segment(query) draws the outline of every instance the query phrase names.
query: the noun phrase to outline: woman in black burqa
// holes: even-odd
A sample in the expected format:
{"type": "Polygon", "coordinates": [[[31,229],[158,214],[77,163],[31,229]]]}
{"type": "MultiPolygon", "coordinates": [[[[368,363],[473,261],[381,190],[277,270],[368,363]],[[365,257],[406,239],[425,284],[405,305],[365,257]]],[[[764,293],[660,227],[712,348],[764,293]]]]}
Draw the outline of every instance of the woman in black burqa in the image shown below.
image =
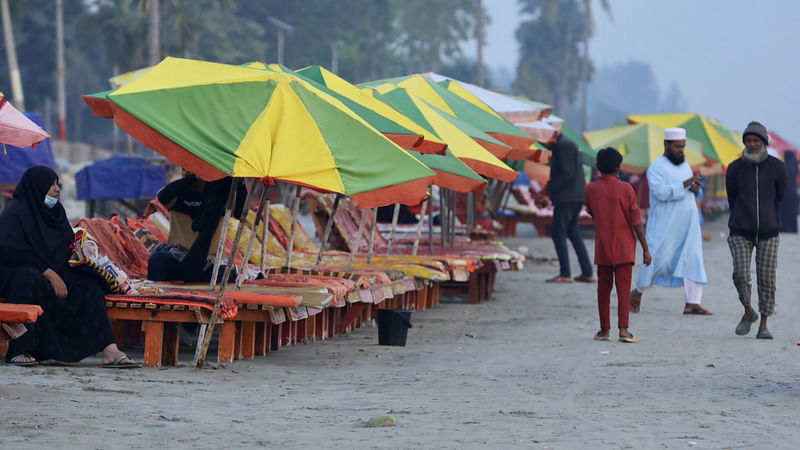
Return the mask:
{"type": "Polygon", "coordinates": [[[798,166],[797,157],[794,150],[789,149],[784,154],[784,160],[787,171],[787,184],[785,192],[780,204],[782,228],[781,226],[781,232],[788,233],[798,233],[798,194],[797,189],[798,181],[798,166]]]}
{"type": "Polygon", "coordinates": [[[13,198],[0,216],[0,294],[9,302],[41,305],[43,313],[36,323],[26,325],[28,331],[20,337],[10,342],[5,362],[20,365],[32,365],[39,361],[51,359],[62,362],[76,362],[101,351],[104,367],[139,367],[140,365],[128,358],[115,344],[105,306],[104,294],[107,288],[102,279],[85,269],[70,267],[68,263],[71,253],[70,245],[75,238],[63,207],[58,201],[60,190],[57,174],[48,167],[36,166],[26,170],[15,190],[13,198]]]}

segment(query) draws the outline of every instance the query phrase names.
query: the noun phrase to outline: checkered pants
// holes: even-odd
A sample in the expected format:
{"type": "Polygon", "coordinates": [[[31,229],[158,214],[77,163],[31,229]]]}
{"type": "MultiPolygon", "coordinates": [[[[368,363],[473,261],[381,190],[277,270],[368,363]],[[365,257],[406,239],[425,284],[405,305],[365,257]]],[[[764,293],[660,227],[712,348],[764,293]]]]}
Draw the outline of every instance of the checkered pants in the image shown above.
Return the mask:
{"type": "Polygon", "coordinates": [[[755,246],[756,252],[756,264],[757,286],[759,301],[759,310],[763,316],[769,316],[774,313],[776,280],[777,258],[779,243],[779,237],[775,237],[764,240],[752,241],[740,236],[731,236],[727,238],[733,261],[733,281],[738,293],[740,302],[745,306],[749,306],[751,302],[751,276],[750,272],[752,252],[755,246]]]}

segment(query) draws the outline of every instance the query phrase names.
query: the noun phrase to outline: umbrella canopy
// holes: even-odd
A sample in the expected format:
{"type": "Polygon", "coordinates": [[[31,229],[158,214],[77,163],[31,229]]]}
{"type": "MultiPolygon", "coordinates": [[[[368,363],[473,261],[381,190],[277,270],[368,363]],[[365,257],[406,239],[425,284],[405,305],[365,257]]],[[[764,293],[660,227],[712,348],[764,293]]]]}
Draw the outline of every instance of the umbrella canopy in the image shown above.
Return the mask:
{"type": "Polygon", "coordinates": [[[664,114],[642,115],[628,115],[627,120],[631,123],[649,123],[664,129],[674,127],[681,127],[686,129],[689,138],[699,141],[702,146],[703,155],[726,166],[731,162],[739,157],[741,153],[742,145],[732,140],[731,136],[723,133],[708,120],[701,115],[692,113],[693,114],[664,114]]]}
{"type": "Polygon", "coordinates": [[[443,155],[447,144],[434,134],[427,131],[412,120],[388,105],[365,93],[356,86],[320,66],[309,66],[295,72],[323,86],[326,91],[341,101],[381,132],[404,148],[422,153],[433,153],[443,155]],[[402,136],[406,134],[413,134],[419,138],[410,146],[401,144],[394,136],[402,136]]]}
{"type": "MultiPolygon", "coordinates": [[[[592,148],[596,151],[606,147],[615,147],[623,156],[621,169],[626,172],[641,174],[646,172],[650,164],[664,153],[664,132],[661,128],[648,124],[638,124],[634,125],[626,125],[582,133],[586,140],[592,148]]],[[[706,162],[700,143],[692,139],[687,139],[685,154],[685,160],[691,166],[699,166],[706,162]]]]}
{"type": "MultiPolygon", "coordinates": [[[[385,122],[393,119],[422,136],[426,136],[424,140],[417,140],[416,145],[403,148],[417,152],[414,156],[436,173],[433,184],[462,193],[481,189],[486,181],[447,150],[447,145],[434,133],[427,130],[387,104],[371,96],[338,76],[319,66],[310,66],[295,72],[279,64],[250,63],[246,66],[289,73],[294,73],[307,79],[324,91],[339,99],[354,112],[381,130],[385,122]]],[[[392,135],[382,131],[390,140],[392,135]]]]}
{"type": "Polygon", "coordinates": [[[362,208],[396,203],[417,204],[424,198],[428,185],[435,173],[390,141],[335,99],[293,75],[243,67],[168,57],[151,70],[115,91],[84,98],[96,114],[105,116],[110,110],[116,123],[131,135],[177,164],[207,180],[215,180],[225,176],[262,178],[287,182],[351,196],[362,208]]]}
{"type": "Polygon", "coordinates": [[[49,138],[50,134],[45,131],[12,106],[2,92],[0,92],[0,144],[7,144],[22,148],[35,146],[45,139],[49,138]]]}
{"type": "Polygon", "coordinates": [[[479,143],[501,159],[505,159],[514,148],[527,152],[535,139],[515,126],[510,122],[499,115],[490,113],[457,95],[425,76],[417,74],[393,80],[387,83],[382,81],[366,84],[383,90],[385,85],[402,87],[439,109],[473,126],[507,145],[509,147],[498,147],[490,141],[480,141],[479,143]]]}
{"type": "MultiPolygon", "coordinates": [[[[369,95],[360,89],[319,66],[311,66],[297,71],[293,71],[280,64],[266,64],[252,61],[244,66],[280,72],[297,74],[321,89],[339,99],[354,112],[380,130],[386,117],[391,117],[416,132],[427,137],[423,140],[417,140],[416,146],[406,147],[415,152],[414,156],[436,173],[432,183],[461,193],[480,190],[486,181],[451,153],[446,151],[448,145],[435,135],[387,104],[369,95]],[[379,115],[374,111],[381,111],[384,115],[379,115]],[[422,157],[420,153],[432,156],[422,157]],[[328,88],[329,85],[337,89],[328,88]]],[[[387,137],[392,138],[384,132],[387,137]]]]}
{"type": "MultiPolygon", "coordinates": [[[[452,153],[473,170],[479,174],[512,183],[516,176],[516,172],[505,164],[473,139],[471,135],[480,135],[480,131],[440,110],[402,88],[391,88],[382,94],[375,89],[367,88],[366,91],[376,98],[387,103],[428,130],[434,133],[448,143],[448,148],[452,153]]],[[[486,139],[494,139],[484,134],[486,139]]]]}
{"type": "Polygon", "coordinates": [[[552,109],[548,105],[532,102],[526,102],[514,97],[489,90],[479,86],[450,78],[437,74],[427,74],[434,80],[452,92],[493,114],[498,114],[513,123],[525,123],[534,122],[542,119],[548,109],[552,109]]]}

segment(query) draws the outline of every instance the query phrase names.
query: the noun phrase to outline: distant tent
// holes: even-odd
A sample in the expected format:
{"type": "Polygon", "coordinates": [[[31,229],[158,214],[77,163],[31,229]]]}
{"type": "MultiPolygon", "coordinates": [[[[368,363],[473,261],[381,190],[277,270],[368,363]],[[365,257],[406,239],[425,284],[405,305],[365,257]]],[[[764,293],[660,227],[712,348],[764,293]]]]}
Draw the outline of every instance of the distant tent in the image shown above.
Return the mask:
{"type": "MultiPolygon", "coordinates": [[[[43,165],[56,170],[56,165],[53,157],[50,139],[45,139],[34,148],[29,147],[25,148],[21,148],[9,145],[5,146],[5,152],[0,148],[0,184],[5,184],[16,185],[25,171],[29,168],[38,165],[43,165]]],[[[40,115],[33,113],[25,113],[25,115],[40,127],[44,128],[44,124],[40,115]]]]}
{"type": "Polygon", "coordinates": [[[117,156],[103,160],[99,160],[85,167],[76,173],[77,200],[128,199],[133,199],[145,197],[154,197],[158,191],[165,183],[165,171],[164,167],[154,165],[143,159],[124,156],[117,156]]]}

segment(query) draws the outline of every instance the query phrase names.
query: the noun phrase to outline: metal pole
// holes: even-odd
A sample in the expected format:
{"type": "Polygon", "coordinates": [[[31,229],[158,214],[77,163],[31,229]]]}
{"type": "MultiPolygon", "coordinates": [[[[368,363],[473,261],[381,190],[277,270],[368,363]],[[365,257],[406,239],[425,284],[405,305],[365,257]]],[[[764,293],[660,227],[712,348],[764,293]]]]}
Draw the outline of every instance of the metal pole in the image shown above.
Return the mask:
{"type": "MultiPolygon", "coordinates": [[[[256,235],[257,234],[256,230],[262,219],[263,211],[269,191],[270,187],[265,187],[262,193],[259,201],[259,205],[251,231],[248,240],[246,250],[243,256],[243,261],[238,274],[234,290],[239,290],[246,275],[248,261],[251,254],[254,243],[257,240],[256,235]]],[[[246,216],[249,224],[249,205],[246,206],[246,216]]],[[[252,188],[254,191],[255,187],[252,188]]]]}
{"type": "Polygon", "coordinates": [[[387,256],[390,256],[393,244],[394,237],[396,232],[396,228],[400,209],[400,204],[396,203],[394,206],[393,214],[391,231],[387,249],[387,256]]]}
{"type": "Polygon", "coordinates": [[[338,209],[339,205],[342,195],[338,193],[335,196],[334,204],[331,212],[324,231],[322,240],[317,257],[313,270],[318,271],[323,257],[325,247],[329,238],[333,225],[335,219],[335,215],[338,209]]]}
{"type": "Polygon", "coordinates": [[[268,248],[269,236],[270,236],[269,231],[270,203],[269,193],[271,186],[267,188],[266,202],[264,212],[264,218],[262,222],[262,247],[260,265],[260,272],[264,275],[264,271],[266,262],[266,256],[268,248]]]}
{"type": "Polygon", "coordinates": [[[440,189],[440,223],[441,245],[442,249],[446,246],[447,239],[446,237],[448,229],[447,224],[447,220],[449,219],[449,215],[447,211],[448,207],[447,196],[447,189],[440,189]]]}
{"type": "Polygon", "coordinates": [[[299,208],[301,190],[300,190],[299,185],[296,190],[295,201],[294,201],[292,218],[288,245],[286,263],[287,268],[291,267],[291,262],[294,242],[295,226],[297,219],[299,208]]]}
{"type": "Polygon", "coordinates": [[[67,140],[66,117],[65,70],[64,53],[63,16],[63,0],[56,0],[56,45],[57,81],[58,123],[57,121],[58,131],[58,136],[60,140],[67,140]]]}
{"type": "Polygon", "coordinates": [[[283,31],[279,29],[278,32],[278,63],[282,65],[283,64],[284,56],[284,33],[283,31]]]}
{"type": "Polygon", "coordinates": [[[450,246],[452,247],[454,246],[456,231],[456,216],[455,212],[456,206],[456,197],[457,193],[454,191],[449,191],[449,199],[450,203],[449,208],[449,213],[450,217],[448,222],[449,224],[449,229],[448,233],[450,246]]]}
{"type": "Polygon", "coordinates": [[[367,214],[369,210],[361,210],[361,217],[359,222],[359,226],[356,238],[355,244],[352,246],[350,260],[348,266],[348,271],[352,270],[354,264],[355,258],[359,248],[361,238],[365,224],[367,214]]]}
{"type": "Polygon", "coordinates": [[[370,236],[369,241],[369,245],[367,259],[367,264],[371,266],[372,260],[373,250],[374,246],[375,234],[377,231],[377,208],[372,208],[373,216],[372,227],[370,236]]]}
{"type": "MultiPolygon", "coordinates": [[[[429,206],[428,221],[429,222],[428,235],[429,242],[428,244],[429,250],[429,254],[433,254],[434,245],[433,226],[433,199],[431,198],[428,205],[429,206]]],[[[441,200],[441,195],[440,198],[441,200]]]]}
{"type": "Polygon", "coordinates": [[[25,107],[24,96],[18,62],[13,33],[8,0],[0,0],[0,13],[2,16],[2,21],[6,46],[6,53],[9,70],[9,80],[11,87],[12,94],[16,108],[22,111],[26,111],[25,107]]]}
{"type": "Polygon", "coordinates": [[[419,221],[417,227],[416,236],[412,251],[412,255],[415,256],[417,255],[420,240],[424,221],[426,214],[426,209],[428,200],[424,200],[422,204],[421,209],[421,213],[419,221]]]}
{"type": "Polygon", "coordinates": [[[466,224],[467,235],[468,239],[471,235],[471,231],[475,226],[475,197],[473,192],[468,192],[466,195],[466,199],[467,207],[466,214],[467,226],[466,224]]]}

